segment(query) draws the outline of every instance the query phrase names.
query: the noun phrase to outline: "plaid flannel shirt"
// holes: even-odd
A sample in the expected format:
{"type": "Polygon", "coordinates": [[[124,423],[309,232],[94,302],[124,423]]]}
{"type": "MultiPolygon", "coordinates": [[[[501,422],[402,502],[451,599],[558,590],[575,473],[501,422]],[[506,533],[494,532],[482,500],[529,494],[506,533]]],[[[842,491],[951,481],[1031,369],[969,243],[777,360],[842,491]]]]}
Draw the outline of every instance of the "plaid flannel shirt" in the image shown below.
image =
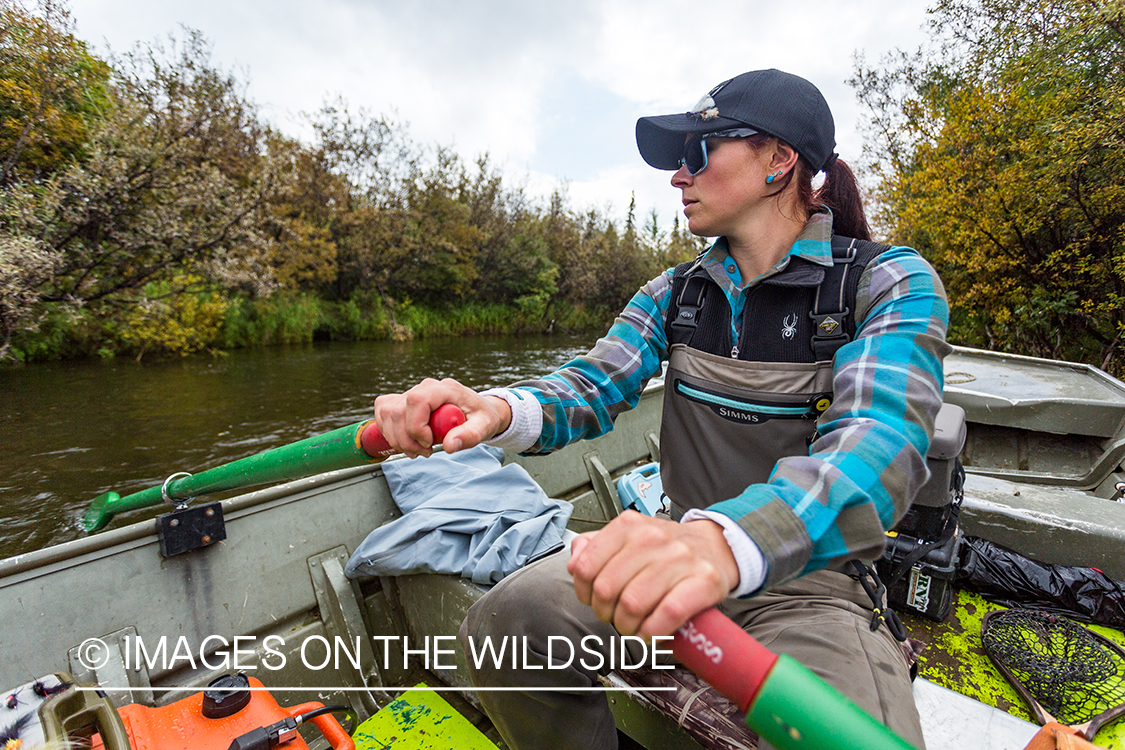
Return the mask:
{"type": "MultiPolygon", "coordinates": [[[[827,566],[835,568],[854,558],[870,560],[882,553],[884,534],[906,511],[909,501],[930,476],[925,461],[943,391],[942,359],[950,350],[944,339],[948,323],[948,306],[942,284],[930,265],[910,248],[893,247],[869,263],[860,279],[855,303],[856,337],[836,353],[833,370],[834,403],[819,421],[819,436],[807,454],[781,459],[767,482],[750,486],[737,496],[708,507],[736,521],[761,548],[767,564],[766,588],[827,566]],[[790,521],[778,528],[775,499],[792,510],[790,521]]],[[[542,431],[527,453],[546,453],[578,440],[598,437],[611,429],[616,415],[635,406],[647,382],[660,372],[669,348],[663,324],[669,306],[672,268],[643,286],[592,350],[543,378],[516,383],[511,387],[534,397],[542,408],[542,431]]],[[[764,278],[784,271],[794,255],[821,265],[831,265],[831,212],[815,213],[787,255],[765,275],[744,284],[721,239],[706,252],[702,263],[724,293],[732,309],[732,341],[738,344],[738,328],[748,291],[764,278]]]]}

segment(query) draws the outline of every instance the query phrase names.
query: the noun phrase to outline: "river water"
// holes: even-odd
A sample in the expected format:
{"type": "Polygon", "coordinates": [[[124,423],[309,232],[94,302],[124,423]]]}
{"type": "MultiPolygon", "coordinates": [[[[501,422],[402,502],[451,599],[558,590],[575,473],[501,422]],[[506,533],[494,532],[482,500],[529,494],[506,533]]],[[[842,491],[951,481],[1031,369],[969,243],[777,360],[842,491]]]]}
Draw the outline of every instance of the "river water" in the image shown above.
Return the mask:
{"type": "MultiPolygon", "coordinates": [[[[48,363],[0,372],[0,559],[83,536],[80,520],[91,499],[108,490],[124,495],[158,484],[175,471],[195,472],[368,418],[375,396],[403,390],[425,377],[453,377],[474,388],[498,386],[545,372],[588,350],[596,335],[537,337],[482,337],[404,342],[345,342],[240,350],[216,357],[202,355],[171,361],[137,363],[123,360],[48,363]]],[[[115,527],[156,514],[141,511],[115,519],[115,527]]]]}

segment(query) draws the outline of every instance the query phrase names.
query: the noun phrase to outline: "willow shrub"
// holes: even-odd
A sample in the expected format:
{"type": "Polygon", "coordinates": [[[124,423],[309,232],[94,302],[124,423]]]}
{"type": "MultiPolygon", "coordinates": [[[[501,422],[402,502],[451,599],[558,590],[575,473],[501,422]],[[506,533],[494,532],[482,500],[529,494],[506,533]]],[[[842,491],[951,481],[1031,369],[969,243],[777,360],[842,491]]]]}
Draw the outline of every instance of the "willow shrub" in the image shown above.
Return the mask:
{"type": "Polygon", "coordinates": [[[224,348],[236,348],[277,344],[307,343],[314,340],[316,332],[324,320],[323,302],[309,294],[283,294],[279,293],[266,298],[242,299],[228,307],[220,339],[224,348]]]}

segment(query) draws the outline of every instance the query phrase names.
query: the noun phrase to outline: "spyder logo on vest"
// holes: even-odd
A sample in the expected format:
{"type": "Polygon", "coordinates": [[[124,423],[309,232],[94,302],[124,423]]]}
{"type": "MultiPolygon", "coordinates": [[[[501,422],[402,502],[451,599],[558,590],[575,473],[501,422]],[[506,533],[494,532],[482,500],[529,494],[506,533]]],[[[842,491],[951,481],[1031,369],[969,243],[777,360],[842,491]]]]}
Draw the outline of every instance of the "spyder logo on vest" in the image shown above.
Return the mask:
{"type": "Polygon", "coordinates": [[[786,315],[783,323],[782,335],[785,340],[791,339],[795,336],[798,319],[796,314],[786,315]]]}

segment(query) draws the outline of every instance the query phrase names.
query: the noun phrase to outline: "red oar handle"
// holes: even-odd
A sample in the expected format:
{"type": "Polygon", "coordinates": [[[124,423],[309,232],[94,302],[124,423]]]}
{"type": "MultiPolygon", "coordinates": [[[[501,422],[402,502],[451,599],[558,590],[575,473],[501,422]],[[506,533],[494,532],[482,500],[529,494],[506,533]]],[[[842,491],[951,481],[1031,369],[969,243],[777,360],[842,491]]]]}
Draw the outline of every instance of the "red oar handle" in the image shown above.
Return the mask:
{"type": "Polygon", "coordinates": [[[735,704],[744,714],[768,676],[778,657],[715,608],[710,608],[690,619],[673,635],[672,650],[676,658],[735,704]]]}
{"type": "MultiPolygon", "coordinates": [[[[456,406],[452,404],[444,404],[436,409],[432,414],[429,423],[434,435],[434,444],[441,443],[449,431],[465,422],[465,417],[462,411],[456,406]]],[[[388,443],[373,421],[363,427],[359,436],[359,444],[363,451],[374,459],[383,459],[397,452],[388,443]]]]}
{"type": "Polygon", "coordinates": [[[708,609],[690,620],[673,636],[672,654],[745,712],[747,725],[778,750],[911,750],[910,745],[790,656],[775,655],[715,609],[708,609]]]}

